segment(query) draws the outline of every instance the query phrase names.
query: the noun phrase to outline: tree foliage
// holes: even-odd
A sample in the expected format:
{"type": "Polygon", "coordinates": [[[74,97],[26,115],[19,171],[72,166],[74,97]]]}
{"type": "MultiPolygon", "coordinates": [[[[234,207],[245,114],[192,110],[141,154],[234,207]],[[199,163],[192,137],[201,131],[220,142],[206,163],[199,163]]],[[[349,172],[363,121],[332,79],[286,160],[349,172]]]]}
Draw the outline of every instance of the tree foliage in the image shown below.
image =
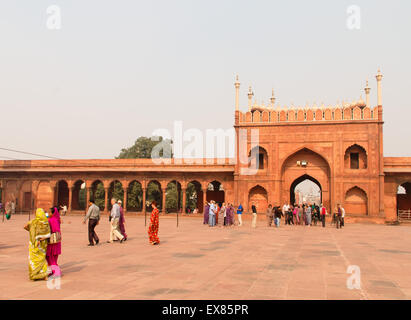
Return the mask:
{"type": "Polygon", "coordinates": [[[150,138],[142,136],[135,141],[134,145],[128,148],[123,148],[119,155],[116,159],[124,159],[145,158],[147,159],[152,158],[152,150],[156,145],[161,144],[161,149],[159,152],[159,156],[162,157],[164,156],[164,151],[168,150],[172,158],[172,140],[168,139],[164,139],[160,136],[161,137],[154,136],[150,138]]]}

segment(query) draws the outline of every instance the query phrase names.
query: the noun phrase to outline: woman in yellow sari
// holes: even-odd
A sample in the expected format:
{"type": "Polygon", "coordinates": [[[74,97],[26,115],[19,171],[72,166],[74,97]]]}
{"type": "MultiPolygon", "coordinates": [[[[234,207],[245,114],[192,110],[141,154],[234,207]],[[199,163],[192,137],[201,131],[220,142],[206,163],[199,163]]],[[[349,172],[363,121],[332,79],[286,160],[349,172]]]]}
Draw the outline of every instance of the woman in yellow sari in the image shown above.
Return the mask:
{"type": "Polygon", "coordinates": [[[48,273],[47,269],[48,265],[46,259],[47,243],[47,239],[51,237],[50,228],[47,217],[43,209],[39,208],[36,212],[36,217],[27,224],[24,228],[28,231],[30,236],[29,245],[29,276],[30,280],[38,280],[47,279],[48,273]]]}

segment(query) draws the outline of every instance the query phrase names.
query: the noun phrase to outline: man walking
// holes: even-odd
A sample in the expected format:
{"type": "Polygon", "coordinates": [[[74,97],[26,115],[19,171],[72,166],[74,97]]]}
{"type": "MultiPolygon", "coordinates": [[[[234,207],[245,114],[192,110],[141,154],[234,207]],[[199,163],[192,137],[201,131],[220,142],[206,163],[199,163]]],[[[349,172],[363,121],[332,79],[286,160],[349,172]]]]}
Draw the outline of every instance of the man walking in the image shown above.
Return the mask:
{"type": "Polygon", "coordinates": [[[83,224],[85,224],[87,219],[89,220],[88,227],[88,232],[89,242],[88,246],[94,246],[94,240],[96,245],[99,243],[99,239],[95,231],[95,227],[98,225],[100,218],[100,211],[99,206],[95,205],[94,200],[89,200],[89,208],[85,217],[84,216],[83,224]]]}
{"type": "Polygon", "coordinates": [[[119,230],[120,209],[119,205],[116,201],[116,199],[112,198],[111,201],[112,207],[110,217],[111,217],[110,226],[110,240],[106,242],[111,243],[113,243],[113,240],[115,240],[119,239],[121,244],[124,240],[124,237],[119,230]]]}

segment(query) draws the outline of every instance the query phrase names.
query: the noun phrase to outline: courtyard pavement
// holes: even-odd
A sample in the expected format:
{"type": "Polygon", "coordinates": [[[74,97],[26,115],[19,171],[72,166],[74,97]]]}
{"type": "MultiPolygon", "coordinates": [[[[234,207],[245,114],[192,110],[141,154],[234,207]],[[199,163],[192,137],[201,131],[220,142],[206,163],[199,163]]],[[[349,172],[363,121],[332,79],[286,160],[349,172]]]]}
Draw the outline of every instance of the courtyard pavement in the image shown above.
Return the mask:
{"type": "Polygon", "coordinates": [[[176,218],[160,216],[160,246],[149,245],[143,217],[126,216],[126,229],[130,239],[124,243],[107,244],[109,228],[107,215],[103,217],[96,229],[101,243],[94,247],[87,247],[87,226],[82,224],[80,216],[65,216],[62,226],[62,254],[58,260],[63,273],[60,289],[49,290],[45,281],[32,282],[28,278],[28,233],[22,228],[29,216],[14,215],[10,221],[0,222],[0,299],[256,299],[411,299],[411,226],[392,226],[368,224],[347,224],[341,231],[328,225],[324,227],[282,226],[278,229],[266,227],[265,216],[260,214],[257,228],[251,229],[250,220],[246,219],[242,227],[222,228],[211,228],[203,225],[201,218],[189,217],[180,217],[180,226],[176,228],[176,218]],[[359,266],[361,274],[361,289],[347,289],[347,268],[351,265],[359,266]]]}

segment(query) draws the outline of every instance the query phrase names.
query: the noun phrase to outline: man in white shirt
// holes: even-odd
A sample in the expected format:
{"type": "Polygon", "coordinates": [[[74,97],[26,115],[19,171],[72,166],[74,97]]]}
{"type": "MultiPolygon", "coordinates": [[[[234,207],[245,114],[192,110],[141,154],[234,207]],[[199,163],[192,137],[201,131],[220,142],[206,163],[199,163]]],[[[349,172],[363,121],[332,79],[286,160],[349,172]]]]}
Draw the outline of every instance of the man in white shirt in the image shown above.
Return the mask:
{"type": "Polygon", "coordinates": [[[121,233],[119,229],[120,209],[119,205],[116,200],[116,199],[112,198],[111,201],[112,207],[110,217],[111,215],[110,228],[110,240],[106,242],[113,243],[113,240],[118,239],[119,239],[121,244],[124,240],[124,236],[121,233]]]}
{"type": "Polygon", "coordinates": [[[341,227],[345,226],[344,225],[345,210],[342,206],[342,205],[340,206],[341,210],[341,227]]]}

